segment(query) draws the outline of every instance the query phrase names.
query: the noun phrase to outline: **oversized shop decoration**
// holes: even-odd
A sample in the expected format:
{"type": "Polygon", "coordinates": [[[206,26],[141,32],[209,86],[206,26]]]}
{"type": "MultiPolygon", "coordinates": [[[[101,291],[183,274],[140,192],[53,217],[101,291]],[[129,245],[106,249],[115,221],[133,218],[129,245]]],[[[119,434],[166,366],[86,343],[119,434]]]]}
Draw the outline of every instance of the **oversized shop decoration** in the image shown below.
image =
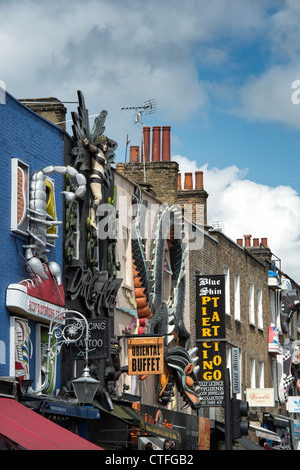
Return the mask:
{"type": "Polygon", "coordinates": [[[199,408],[201,403],[197,378],[197,351],[197,347],[189,350],[190,334],[184,325],[183,316],[185,293],[185,284],[184,245],[182,241],[182,213],[176,206],[168,207],[162,207],[157,217],[156,230],[152,240],[151,259],[147,261],[145,251],[145,243],[143,239],[144,215],[142,195],[139,187],[136,186],[133,203],[137,209],[133,215],[132,228],[132,251],[135,294],[137,305],[137,315],[136,334],[165,335],[164,346],[165,367],[160,382],[159,402],[163,405],[167,405],[171,401],[175,382],[185,402],[183,408],[189,406],[195,409],[199,408]],[[167,241],[170,265],[170,271],[172,278],[171,293],[168,301],[164,302],[164,283],[165,245],[167,241]]]}
{"type": "Polygon", "coordinates": [[[92,130],[90,132],[88,111],[85,105],[83,94],[78,90],[78,97],[79,103],[78,112],[72,112],[74,146],[71,151],[72,157],[71,164],[82,174],[86,176],[88,188],[87,196],[80,207],[72,202],[66,204],[65,256],[68,267],[68,292],[73,300],[78,297],[83,297],[86,308],[92,312],[92,316],[99,315],[102,307],[106,308],[108,316],[114,316],[115,299],[121,280],[117,280],[117,272],[120,268],[115,257],[116,237],[115,210],[117,194],[111,165],[114,160],[117,143],[111,139],[103,135],[105,128],[104,123],[108,112],[103,110],[95,120],[92,130]],[[107,219],[107,231],[99,236],[99,221],[107,219]],[[86,228],[80,232],[80,241],[78,236],[79,226],[86,228]]]}
{"type": "MultiPolygon", "coordinates": [[[[65,163],[70,165],[86,178],[87,184],[87,191],[85,197],[79,201],[65,201],[65,231],[64,246],[66,298],[69,307],[77,311],[84,312],[89,321],[90,326],[98,324],[103,325],[103,347],[89,353],[94,374],[112,395],[115,393],[115,384],[120,375],[119,358],[120,347],[118,339],[114,337],[114,320],[116,297],[122,281],[117,275],[121,265],[116,260],[116,244],[117,240],[116,223],[117,212],[116,211],[117,189],[114,183],[114,173],[112,169],[117,143],[104,135],[106,118],[108,113],[104,109],[100,112],[91,129],[89,123],[90,119],[82,91],[77,91],[79,105],[76,112],[72,112],[73,132],[72,147],[66,157],[65,163]]],[[[66,177],[66,190],[69,190],[72,184],[69,177],[66,177]]]]}
{"type": "Polygon", "coordinates": [[[288,326],[291,320],[294,313],[300,310],[300,303],[299,299],[298,290],[295,289],[291,290],[286,290],[282,289],[280,293],[280,299],[281,309],[280,313],[281,327],[283,333],[286,334],[288,333],[288,326]]]}
{"type": "Polygon", "coordinates": [[[9,284],[7,291],[6,307],[12,312],[34,318],[43,318],[49,320],[60,311],[64,311],[65,298],[61,275],[60,265],[54,261],[49,262],[47,255],[51,250],[54,241],[58,236],[55,228],[63,223],[55,219],[54,212],[53,186],[47,176],[55,173],[61,175],[69,175],[73,182],[72,191],[64,191],[65,198],[70,201],[83,196],[86,190],[86,181],[84,176],[80,174],[73,167],[57,166],[48,166],[33,173],[30,178],[30,185],[27,198],[21,198],[24,211],[25,224],[20,220],[28,237],[28,243],[23,245],[25,261],[25,268],[29,277],[16,284],[9,284]]]}
{"type": "MultiPolygon", "coordinates": [[[[63,286],[60,265],[54,261],[49,262],[47,255],[51,250],[58,235],[56,227],[63,222],[56,220],[54,181],[48,176],[54,173],[61,175],[68,174],[73,183],[71,191],[65,191],[65,199],[74,200],[84,195],[86,190],[86,179],[72,167],[58,166],[49,166],[34,172],[29,179],[29,166],[17,159],[12,159],[12,230],[27,237],[27,243],[23,245],[26,272],[29,278],[9,285],[7,289],[6,306],[11,313],[42,322],[50,322],[54,315],[63,315],[65,308],[65,295],[63,286]]],[[[30,339],[30,331],[28,320],[11,316],[11,324],[15,332],[15,376],[22,380],[30,377],[29,366],[29,359],[33,351],[30,339]]],[[[54,378],[56,375],[56,365],[53,364],[51,372],[54,378]]],[[[49,329],[46,328],[46,336],[49,329]]],[[[47,392],[51,392],[50,388],[47,392]]]]}

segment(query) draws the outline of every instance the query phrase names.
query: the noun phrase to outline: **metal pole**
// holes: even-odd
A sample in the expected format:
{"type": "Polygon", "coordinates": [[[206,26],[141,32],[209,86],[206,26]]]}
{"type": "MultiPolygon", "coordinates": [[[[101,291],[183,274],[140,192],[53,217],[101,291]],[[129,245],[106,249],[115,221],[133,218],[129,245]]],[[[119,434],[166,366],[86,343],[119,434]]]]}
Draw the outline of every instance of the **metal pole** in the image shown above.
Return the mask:
{"type": "Polygon", "coordinates": [[[225,396],[224,394],[225,402],[225,444],[226,450],[232,450],[232,432],[231,413],[231,409],[230,388],[230,379],[229,370],[227,367],[225,370],[224,384],[225,388],[225,396]]]}
{"type": "Polygon", "coordinates": [[[144,141],[143,124],[143,111],[141,111],[141,119],[142,137],[142,156],[141,154],[143,165],[144,179],[144,183],[146,183],[146,172],[145,163],[144,146],[144,141]]]}

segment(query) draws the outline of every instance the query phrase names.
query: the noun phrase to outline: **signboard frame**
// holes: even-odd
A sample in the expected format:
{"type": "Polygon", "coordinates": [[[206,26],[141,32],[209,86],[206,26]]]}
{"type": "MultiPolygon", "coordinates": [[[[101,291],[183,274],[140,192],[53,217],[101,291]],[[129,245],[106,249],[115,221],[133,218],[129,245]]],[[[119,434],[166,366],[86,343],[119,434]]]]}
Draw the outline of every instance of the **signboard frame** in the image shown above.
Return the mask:
{"type": "Polygon", "coordinates": [[[197,377],[199,384],[203,407],[223,407],[225,396],[225,382],[224,384],[226,365],[226,329],[225,306],[225,274],[209,275],[195,274],[196,286],[196,344],[198,348],[200,360],[200,370],[197,377]]]}
{"type": "Polygon", "coordinates": [[[275,397],[274,388],[247,388],[246,391],[246,400],[248,401],[249,407],[275,407],[275,397]]]}
{"type": "Polygon", "coordinates": [[[128,337],[127,349],[128,363],[128,375],[160,375],[164,373],[164,337],[160,335],[136,335],[128,337]]]}
{"type": "MultiPolygon", "coordinates": [[[[87,319],[89,327],[89,333],[88,354],[89,360],[96,359],[101,359],[109,357],[109,330],[110,330],[107,318],[98,318],[96,319],[87,319]],[[95,326],[99,324],[98,328],[95,326]]],[[[75,342],[68,345],[69,356],[70,360],[79,360],[83,358],[85,349],[85,338],[86,337],[82,336],[78,344],[75,342]]]]}

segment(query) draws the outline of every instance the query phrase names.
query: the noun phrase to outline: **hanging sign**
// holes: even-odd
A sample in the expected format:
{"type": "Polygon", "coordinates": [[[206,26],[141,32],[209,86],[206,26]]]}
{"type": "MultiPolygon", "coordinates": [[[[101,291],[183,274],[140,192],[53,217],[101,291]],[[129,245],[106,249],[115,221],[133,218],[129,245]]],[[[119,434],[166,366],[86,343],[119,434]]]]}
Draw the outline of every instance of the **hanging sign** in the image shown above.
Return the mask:
{"type": "Polygon", "coordinates": [[[146,375],[162,374],[164,370],[164,342],[163,337],[136,337],[132,338],[128,338],[128,375],[141,375],[148,374],[146,375]]]}
{"type": "Polygon", "coordinates": [[[240,380],[240,352],[239,348],[234,347],[233,349],[232,347],[232,393],[237,394],[241,393],[240,380]]]}
{"type": "Polygon", "coordinates": [[[196,341],[199,353],[200,361],[200,370],[198,376],[202,406],[223,406],[224,396],[224,379],[223,375],[225,370],[226,350],[225,306],[225,275],[196,275],[196,341]]]}
{"type": "MultiPolygon", "coordinates": [[[[108,337],[109,331],[108,325],[106,319],[88,319],[89,334],[88,335],[88,355],[89,359],[107,358],[109,353],[108,346],[109,348],[109,341],[108,337]]],[[[76,360],[81,359],[84,357],[86,346],[85,334],[81,330],[77,332],[79,338],[76,342],[70,343],[68,347],[70,359],[76,360]]]]}

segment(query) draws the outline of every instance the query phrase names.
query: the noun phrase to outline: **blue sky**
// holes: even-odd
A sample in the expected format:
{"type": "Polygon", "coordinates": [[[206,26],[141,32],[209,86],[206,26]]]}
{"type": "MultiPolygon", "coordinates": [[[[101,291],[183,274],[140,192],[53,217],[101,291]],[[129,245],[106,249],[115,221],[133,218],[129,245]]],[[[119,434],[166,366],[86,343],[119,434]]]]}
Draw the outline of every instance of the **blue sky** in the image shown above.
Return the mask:
{"type": "MultiPolygon", "coordinates": [[[[117,159],[124,162],[126,135],[130,140],[130,145],[139,145],[141,124],[134,124],[134,111],[121,111],[121,107],[142,105],[149,99],[155,99],[158,112],[144,118],[144,125],[170,125],[172,158],[178,162],[182,171],[204,170],[204,184],[209,194],[208,207],[209,222],[221,221],[228,236],[235,239],[250,233],[257,238],[267,237],[272,250],[282,261],[282,269],[300,282],[300,198],[299,194],[300,104],[292,104],[292,83],[300,78],[300,2],[296,0],[154,0],[147,2],[136,0],[52,0],[0,0],[0,77],[9,92],[17,98],[34,98],[54,96],[63,101],[76,101],[78,88],[82,91],[91,116],[107,109],[106,133],[118,142],[117,159]]],[[[77,105],[68,105],[68,118],[77,105]]]]}

